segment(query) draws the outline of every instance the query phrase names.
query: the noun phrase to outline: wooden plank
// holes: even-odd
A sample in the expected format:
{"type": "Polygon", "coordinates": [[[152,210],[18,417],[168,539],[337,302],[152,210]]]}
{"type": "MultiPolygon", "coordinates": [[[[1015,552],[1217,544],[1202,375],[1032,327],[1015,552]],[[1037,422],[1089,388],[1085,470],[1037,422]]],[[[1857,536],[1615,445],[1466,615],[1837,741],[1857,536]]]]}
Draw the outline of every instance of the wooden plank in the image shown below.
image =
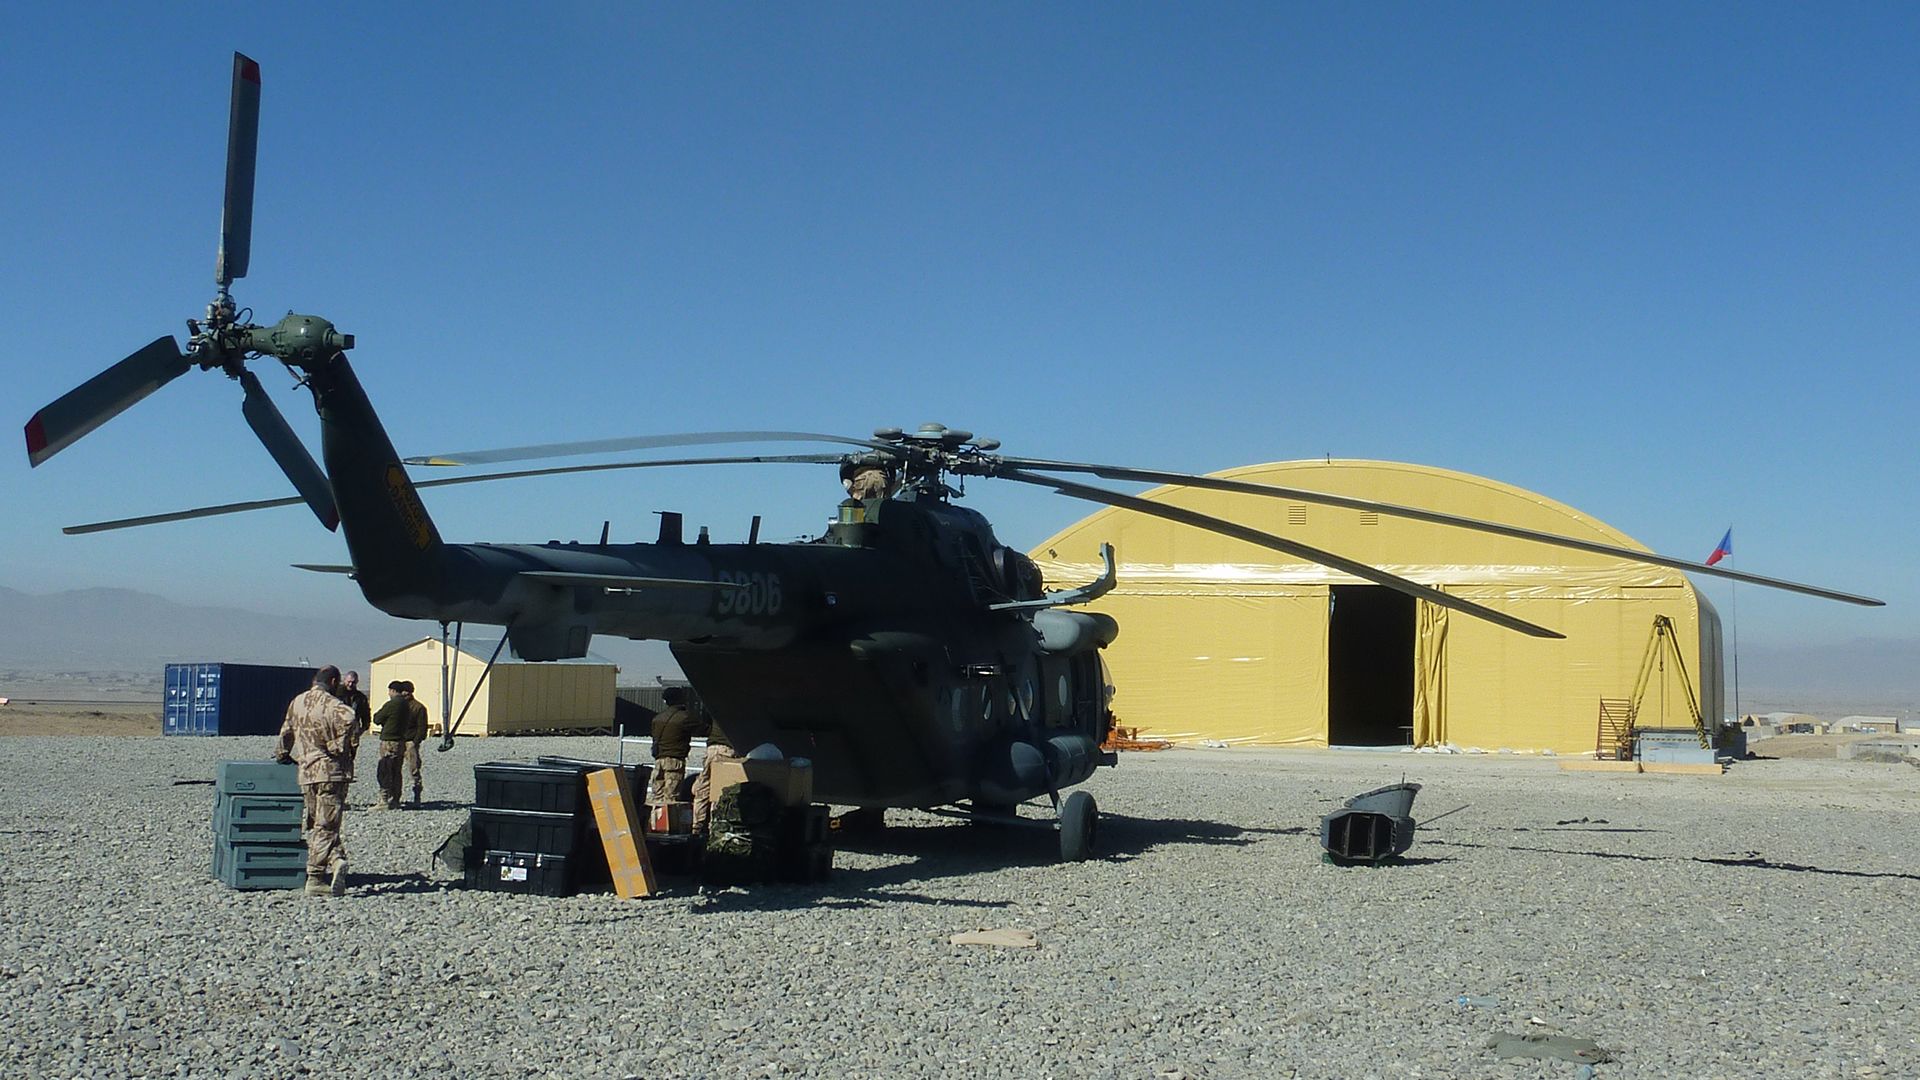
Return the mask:
{"type": "Polygon", "coordinates": [[[1632,761],[1581,759],[1561,759],[1558,767],[1564,771],[1615,772],[1636,773],[1642,771],[1640,762],[1632,761]]]}
{"type": "Polygon", "coordinates": [[[1641,762],[1642,771],[1647,773],[1693,775],[1721,775],[1724,771],[1724,765],[1716,763],[1641,762]]]}
{"type": "Polygon", "coordinates": [[[586,774],[589,795],[617,895],[626,899],[651,897],[659,890],[646,850],[643,831],[634,810],[635,803],[625,769],[597,769],[586,774]]]}

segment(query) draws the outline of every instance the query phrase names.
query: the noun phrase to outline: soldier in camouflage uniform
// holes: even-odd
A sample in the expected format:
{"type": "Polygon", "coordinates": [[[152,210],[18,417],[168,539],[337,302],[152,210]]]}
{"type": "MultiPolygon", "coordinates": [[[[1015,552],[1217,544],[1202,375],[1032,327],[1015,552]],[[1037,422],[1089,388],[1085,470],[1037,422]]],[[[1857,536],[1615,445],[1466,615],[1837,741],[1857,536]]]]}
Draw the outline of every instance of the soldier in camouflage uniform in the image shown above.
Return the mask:
{"type": "Polygon", "coordinates": [[[289,704],[280,734],[280,760],[296,763],[306,809],[305,823],[308,852],[306,892],[310,895],[343,895],[347,879],[347,860],[340,832],[347,788],[353,776],[352,753],[357,743],[354,709],[338,697],[341,681],[338,669],[328,665],[317,672],[312,686],[289,704]]]}
{"type": "Polygon", "coordinates": [[[411,783],[411,804],[415,809],[421,805],[423,791],[422,774],[422,750],[424,741],[427,737],[429,721],[426,707],[414,697],[415,687],[411,681],[405,681],[403,686],[408,706],[408,720],[406,732],[404,761],[411,783]]]}
{"type": "Polygon", "coordinates": [[[666,709],[654,717],[651,728],[653,764],[646,800],[648,804],[657,805],[675,801],[685,774],[686,760],[690,752],[693,721],[686,707],[687,693],[683,687],[667,687],[663,695],[666,709]]]}
{"type": "Polygon", "coordinates": [[[738,760],[740,756],[733,747],[729,738],[717,722],[707,720],[707,745],[703,755],[702,769],[694,784],[692,792],[693,810],[692,831],[696,834],[704,834],[715,803],[722,792],[713,790],[711,782],[711,766],[723,760],[738,760]]]}
{"type": "Polygon", "coordinates": [[[413,684],[404,680],[389,683],[390,699],[373,718],[380,730],[381,751],[377,769],[380,798],[374,805],[374,809],[394,809],[401,805],[402,765],[411,773],[414,806],[419,806],[422,792],[420,747],[427,734],[428,717],[425,706],[413,698],[413,684]]]}

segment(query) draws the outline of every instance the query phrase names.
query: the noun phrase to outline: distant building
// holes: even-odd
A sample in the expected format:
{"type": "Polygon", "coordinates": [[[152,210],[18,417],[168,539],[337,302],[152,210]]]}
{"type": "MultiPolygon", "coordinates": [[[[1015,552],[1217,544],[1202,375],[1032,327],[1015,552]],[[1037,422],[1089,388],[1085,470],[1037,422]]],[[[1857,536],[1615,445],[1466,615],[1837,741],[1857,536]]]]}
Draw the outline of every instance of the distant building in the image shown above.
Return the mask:
{"type": "Polygon", "coordinates": [[[1834,723],[1835,730],[1891,734],[1898,731],[1898,719],[1890,716],[1875,716],[1854,715],[1843,717],[1834,723]]]}
{"type": "MultiPolygon", "coordinates": [[[[454,679],[451,715],[458,719],[464,706],[467,712],[455,727],[455,734],[481,736],[556,730],[611,729],[614,723],[617,665],[600,657],[535,663],[519,660],[505,648],[481,686],[480,677],[499,640],[463,640],[455,658],[448,658],[454,679]]],[[[441,732],[442,645],[438,638],[425,637],[373,659],[367,689],[375,709],[386,700],[388,683],[398,680],[413,682],[416,698],[426,706],[433,735],[441,732]]]]}

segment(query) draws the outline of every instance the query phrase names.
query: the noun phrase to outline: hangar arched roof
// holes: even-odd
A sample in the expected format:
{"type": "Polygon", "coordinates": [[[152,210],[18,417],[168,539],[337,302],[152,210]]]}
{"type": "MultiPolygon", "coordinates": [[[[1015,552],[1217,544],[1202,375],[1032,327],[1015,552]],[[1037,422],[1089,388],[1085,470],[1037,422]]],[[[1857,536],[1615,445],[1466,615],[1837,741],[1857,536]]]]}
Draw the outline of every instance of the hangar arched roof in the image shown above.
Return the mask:
{"type": "MultiPolygon", "coordinates": [[[[1679,571],[1470,530],[1281,498],[1273,499],[1165,485],[1143,493],[1142,498],[1195,510],[1338,553],[1427,584],[1582,585],[1620,587],[1687,585],[1679,571]]],[[[1052,580],[1073,580],[1093,573],[1100,541],[1115,543],[1125,582],[1246,585],[1352,581],[1348,576],[1263,547],[1127,510],[1102,508],[1044,541],[1032,552],[1052,580]]],[[[1218,477],[1305,489],[1436,510],[1640,550],[1645,546],[1595,517],[1544,495],[1480,476],[1419,464],[1364,460],[1318,459],[1252,465],[1209,474],[1218,477]]]]}

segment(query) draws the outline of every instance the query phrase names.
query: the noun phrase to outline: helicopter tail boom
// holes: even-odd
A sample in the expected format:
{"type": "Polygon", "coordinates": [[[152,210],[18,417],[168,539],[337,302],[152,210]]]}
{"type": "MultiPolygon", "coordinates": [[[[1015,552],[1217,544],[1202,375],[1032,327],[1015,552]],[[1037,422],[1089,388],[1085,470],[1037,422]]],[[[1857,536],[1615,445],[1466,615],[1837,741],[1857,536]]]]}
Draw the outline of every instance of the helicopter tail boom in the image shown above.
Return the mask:
{"type": "Polygon", "coordinates": [[[370,603],[395,615],[426,615],[428,606],[440,596],[445,578],[445,547],[406,470],[344,353],[334,352],[329,359],[305,368],[321,421],[322,454],[358,584],[370,603]]]}

